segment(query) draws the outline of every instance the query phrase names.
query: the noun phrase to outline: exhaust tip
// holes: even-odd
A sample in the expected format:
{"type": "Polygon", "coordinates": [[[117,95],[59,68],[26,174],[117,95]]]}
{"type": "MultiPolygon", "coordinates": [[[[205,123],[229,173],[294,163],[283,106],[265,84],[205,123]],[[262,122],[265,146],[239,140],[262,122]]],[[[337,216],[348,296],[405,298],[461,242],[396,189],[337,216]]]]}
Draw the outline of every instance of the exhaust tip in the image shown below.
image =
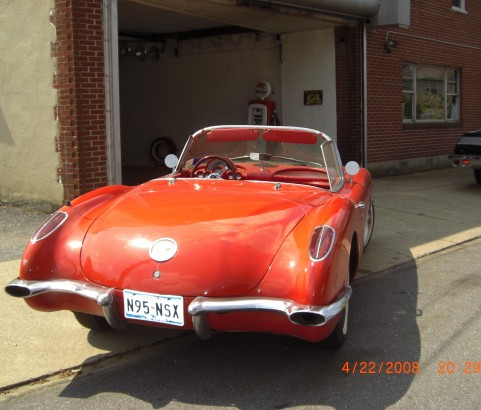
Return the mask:
{"type": "Polygon", "coordinates": [[[306,326],[321,326],[326,322],[326,318],[322,315],[317,313],[307,312],[300,311],[302,312],[295,312],[290,315],[290,320],[295,324],[306,326]]]}
{"type": "Polygon", "coordinates": [[[30,291],[27,287],[13,284],[11,285],[7,285],[5,288],[6,293],[11,296],[21,298],[23,298],[31,296],[31,292],[30,291]]]}

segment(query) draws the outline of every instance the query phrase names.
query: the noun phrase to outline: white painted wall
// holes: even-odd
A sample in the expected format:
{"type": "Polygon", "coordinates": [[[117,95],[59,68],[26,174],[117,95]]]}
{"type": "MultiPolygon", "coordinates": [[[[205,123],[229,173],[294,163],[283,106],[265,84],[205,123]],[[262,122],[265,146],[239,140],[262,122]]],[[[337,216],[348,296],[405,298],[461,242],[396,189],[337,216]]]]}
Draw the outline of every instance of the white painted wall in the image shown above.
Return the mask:
{"type": "MultiPolygon", "coordinates": [[[[270,99],[276,102],[282,125],[303,126],[323,130],[335,139],[336,130],[335,47],[333,29],[328,29],[282,35],[282,50],[276,36],[268,34],[257,36],[253,34],[234,35],[185,41],[179,43],[178,56],[174,56],[174,44],[170,41],[157,63],[146,58],[143,62],[136,61],[133,56],[120,60],[120,90],[122,153],[123,165],[140,166],[151,166],[150,149],[151,141],[163,135],[174,140],[178,148],[182,148],[187,137],[198,129],[212,125],[247,123],[247,102],[254,98],[254,87],[259,80],[266,80],[271,83],[274,93],[270,99]],[[323,90],[323,104],[319,106],[303,106],[303,90],[323,90]]],[[[127,43],[133,47],[137,43],[127,43]]]]}
{"type": "Polygon", "coordinates": [[[337,132],[336,103],[335,41],[334,29],[319,30],[286,34],[282,36],[283,51],[282,78],[282,104],[283,108],[282,115],[285,125],[302,126],[321,130],[335,139],[337,132]],[[304,90],[323,90],[323,105],[304,106],[304,90]]]}
{"type": "Polygon", "coordinates": [[[0,201],[9,202],[30,203],[43,207],[49,208],[50,204],[60,204],[63,197],[62,186],[57,183],[58,156],[55,150],[55,138],[57,134],[57,128],[54,116],[54,107],[56,103],[56,93],[52,87],[54,68],[54,63],[51,58],[51,42],[55,40],[55,29],[49,20],[49,10],[54,7],[54,0],[35,1],[10,1],[0,0],[0,197],[0,201]]]}
{"type": "Polygon", "coordinates": [[[260,36],[252,34],[235,35],[186,41],[179,43],[179,56],[175,57],[172,43],[168,43],[166,50],[158,62],[148,61],[139,62],[132,58],[128,58],[120,62],[120,92],[122,147],[122,162],[126,165],[143,166],[152,165],[149,148],[152,141],[158,137],[165,136],[174,140],[178,148],[182,148],[188,136],[198,129],[211,125],[234,124],[247,124],[247,102],[255,97],[254,88],[259,80],[269,80],[275,93],[269,98],[280,105],[280,71],[279,48],[275,36],[267,34],[260,36]]]}

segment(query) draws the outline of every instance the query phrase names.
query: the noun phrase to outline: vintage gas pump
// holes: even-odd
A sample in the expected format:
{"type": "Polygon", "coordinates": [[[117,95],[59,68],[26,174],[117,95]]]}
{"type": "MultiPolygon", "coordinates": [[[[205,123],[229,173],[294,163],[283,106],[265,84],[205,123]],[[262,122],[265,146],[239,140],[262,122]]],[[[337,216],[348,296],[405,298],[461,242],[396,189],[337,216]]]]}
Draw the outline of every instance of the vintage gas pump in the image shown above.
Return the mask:
{"type": "Polygon", "coordinates": [[[280,125],[276,110],[276,102],[266,99],[271,95],[272,91],[271,85],[266,81],[262,80],[257,83],[255,90],[256,99],[249,101],[248,106],[248,125],[280,125]]]}

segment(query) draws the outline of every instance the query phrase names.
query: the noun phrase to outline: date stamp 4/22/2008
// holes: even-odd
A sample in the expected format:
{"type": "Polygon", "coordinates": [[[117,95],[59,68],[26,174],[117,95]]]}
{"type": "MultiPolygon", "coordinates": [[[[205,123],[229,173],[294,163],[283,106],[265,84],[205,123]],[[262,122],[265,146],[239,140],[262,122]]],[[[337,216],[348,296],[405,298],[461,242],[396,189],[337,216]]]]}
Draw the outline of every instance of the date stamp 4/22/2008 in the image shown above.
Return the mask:
{"type": "MultiPolygon", "coordinates": [[[[396,375],[405,374],[419,374],[421,370],[420,362],[414,361],[354,361],[352,362],[346,361],[342,367],[342,372],[349,374],[392,374],[396,375]]],[[[481,363],[478,361],[455,362],[451,361],[441,361],[436,364],[438,365],[437,374],[443,375],[445,374],[449,375],[456,374],[477,375],[481,374],[481,363]]]]}

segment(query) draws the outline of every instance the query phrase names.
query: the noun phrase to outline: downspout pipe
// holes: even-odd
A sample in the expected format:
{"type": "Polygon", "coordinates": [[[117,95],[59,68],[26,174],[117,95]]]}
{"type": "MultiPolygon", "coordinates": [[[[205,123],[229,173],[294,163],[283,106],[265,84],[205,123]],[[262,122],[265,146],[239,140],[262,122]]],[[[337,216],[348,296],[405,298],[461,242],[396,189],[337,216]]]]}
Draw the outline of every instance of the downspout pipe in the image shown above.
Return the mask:
{"type": "Polygon", "coordinates": [[[367,168],[368,158],[368,114],[367,95],[368,91],[367,82],[367,38],[366,21],[363,20],[362,25],[362,104],[362,145],[362,166],[367,168]]]}
{"type": "Polygon", "coordinates": [[[104,20],[104,59],[106,110],[106,139],[108,182],[109,185],[116,184],[121,184],[122,180],[121,163],[121,147],[120,124],[119,79],[118,50],[118,9],[117,0],[103,0],[104,20]]]}

